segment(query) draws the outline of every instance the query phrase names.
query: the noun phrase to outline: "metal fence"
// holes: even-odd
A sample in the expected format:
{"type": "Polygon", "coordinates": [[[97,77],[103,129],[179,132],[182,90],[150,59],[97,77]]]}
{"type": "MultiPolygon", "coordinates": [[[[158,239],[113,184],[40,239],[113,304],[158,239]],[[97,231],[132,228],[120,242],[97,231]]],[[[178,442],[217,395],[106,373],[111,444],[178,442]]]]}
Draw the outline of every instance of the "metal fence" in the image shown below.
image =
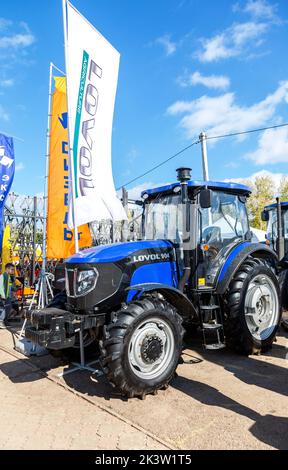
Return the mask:
{"type": "MultiPolygon", "coordinates": [[[[9,225],[10,229],[10,241],[14,259],[18,266],[18,270],[25,279],[27,285],[33,285],[41,269],[43,242],[44,202],[44,196],[24,196],[11,192],[6,201],[4,213],[4,217],[5,225],[9,225]]],[[[119,222],[113,223],[109,220],[105,220],[89,224],[93,240],[93,246],[108,244],[124,241],[133,241],[141,238],[141,209],[127,201],[126,206],[126,211],[128,214],[128,222],[119,222]]],[[[47,265],[47,270],[53,272],[57,261],[53,260],[48,260],[47,265]]]]}

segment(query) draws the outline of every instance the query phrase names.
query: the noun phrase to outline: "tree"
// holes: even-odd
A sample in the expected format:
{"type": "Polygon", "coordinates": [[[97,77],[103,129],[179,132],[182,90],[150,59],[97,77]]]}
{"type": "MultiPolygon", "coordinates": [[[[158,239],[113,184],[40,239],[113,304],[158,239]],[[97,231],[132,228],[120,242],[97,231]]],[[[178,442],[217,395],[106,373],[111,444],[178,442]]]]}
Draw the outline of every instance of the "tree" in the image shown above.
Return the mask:
{"type": "Polygon", "coordinates": [[[257,176],[254,182],[248,181],[244,182],[252,189],[252,193],[247,201],[247,207],[251,226],[262,230],[266,230],[266,222],[261,221],[261,213],[264,207],[265,206],[274,202],[275,187],[272,177],[268,176],[257,176]]]}
{"type": "Polygon", "coordinates": [[[288,201],[288,178],[283,176],[282,177],[280,183],[279,189],[278,193],[281,201],[288,201]]]}

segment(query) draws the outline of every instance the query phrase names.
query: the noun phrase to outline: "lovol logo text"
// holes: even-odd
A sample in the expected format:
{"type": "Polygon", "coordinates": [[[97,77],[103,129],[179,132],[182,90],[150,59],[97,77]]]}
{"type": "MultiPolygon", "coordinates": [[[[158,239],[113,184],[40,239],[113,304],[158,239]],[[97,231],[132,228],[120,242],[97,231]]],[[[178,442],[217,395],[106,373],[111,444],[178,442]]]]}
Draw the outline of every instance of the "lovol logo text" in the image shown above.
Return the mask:
{"type": "Polygon", "coordinates": [[[159,254],[148,254],[133,256],[133,262],[136,263],[142,262],[159,261],[163,261],[170,260],[170,254],[168,253],[161,253],[159,254]]]}

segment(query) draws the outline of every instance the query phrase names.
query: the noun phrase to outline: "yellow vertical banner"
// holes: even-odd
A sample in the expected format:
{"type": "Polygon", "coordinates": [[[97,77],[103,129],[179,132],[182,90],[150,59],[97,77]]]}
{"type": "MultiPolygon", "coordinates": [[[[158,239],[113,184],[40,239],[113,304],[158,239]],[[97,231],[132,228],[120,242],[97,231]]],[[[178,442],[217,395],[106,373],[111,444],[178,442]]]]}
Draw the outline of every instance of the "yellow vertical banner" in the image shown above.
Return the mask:
{"type": "Polygon", "coordinates": [[[5,270],[5,265],[12,262],[12,257],[13,259],[12,252],[12,248],[10,240],[11,236],[11,233],[10,226],[6,225],[5,228],[3,237],[2,252],[2,272],[6,271],[5,270]]]}
{"type": "MultiPolygon", "coordinates": [[[[59,259],[68,257],[75,253],[74,244],[74,230],[69,230],[68,225],[69,184],[68,127],[67,101],[66,86],[66,77],[54,77],[55,82],[55,86],[52,98],[52,104],[50,134],[50,152],[48,182],[48,201],[47,224],[47,258],[59,259]]],[[[88,224],[78,227],[79,239],[79,248],[92,246],[92,239],[88,224]]]]}

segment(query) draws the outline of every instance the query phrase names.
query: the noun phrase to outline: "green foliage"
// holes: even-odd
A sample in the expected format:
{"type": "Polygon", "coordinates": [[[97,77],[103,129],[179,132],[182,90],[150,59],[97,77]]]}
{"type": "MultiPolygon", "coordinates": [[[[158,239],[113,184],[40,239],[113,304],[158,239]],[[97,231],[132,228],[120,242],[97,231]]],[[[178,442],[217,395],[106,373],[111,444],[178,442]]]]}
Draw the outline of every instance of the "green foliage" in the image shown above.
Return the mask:
{"type": "Polygon", "coordinates": [[[281,201],[288,201],[288,178],[283,176],[280,183],[279,192],[279,196],[281,201]]]}
{"type": "MultiPolygon", "coordinates": [[[[272,177],[268,176],[257,176],[254,182],[250,181],[244,181],[244,183],[252,189],[252,193],[247,202],[247,207],[251,226],[262,230],[266,230],[266,222],[261,221],[261,213],[264,207],[265,206],[274,202],[275,202],[275,194],[276,190],[272,177]]],[[[288,181],[287,183],[287,195],[288,193],[288,181]]]]}

